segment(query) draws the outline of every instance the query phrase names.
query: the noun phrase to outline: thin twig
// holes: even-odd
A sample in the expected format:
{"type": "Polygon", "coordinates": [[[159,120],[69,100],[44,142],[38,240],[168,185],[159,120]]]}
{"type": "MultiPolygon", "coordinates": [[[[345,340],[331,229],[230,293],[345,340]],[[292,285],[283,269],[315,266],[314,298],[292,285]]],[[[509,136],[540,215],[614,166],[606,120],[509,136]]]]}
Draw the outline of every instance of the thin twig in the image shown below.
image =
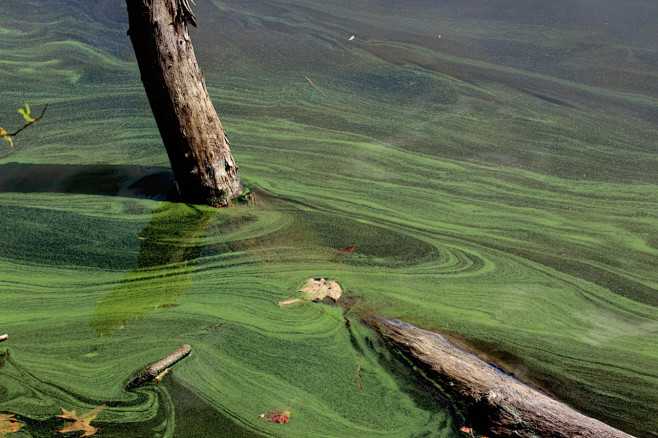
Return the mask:
{"type": "Polygon", "coordinates": [[[43,117],[45,112],[48,107],[49,104],[46,104],[41,113],[40,116],[33,120],[29,122],[26,122],[23,127],[22,127],[15,132],[13,133],[7,133],[6,135],[10,137],[15,136],[19,133],[25,129],[38,121],[43,117]]]}
{"type": "Polygon", "coordinates": [[[363,388],[360,382],[360,374],[362,367],[361,358],[362,357],[358,356],[359,364],[356,379],[356,381],[359,387],[361,392],[363,392],[363,388]]]}
{"type": "Polygon", "coordinates": [[[313,87],[315,89],[322,95],[324,95],[322,91],[316,87],[310,79],[306,76],[304,76],[306,79],[313,87]]]}
{"type": "Polygon", "coordinates": [[[229,323],[222,323],[214,326],[209,327],[202,329],[205,331],[209,331],[213,329],[214,329],[227,325],[233,325],[229,323]]]}
{"type": "Polygon", "coordinates": [[[297,299],[292,299],[280,302],[277,304],[280,306],[288,305],[297,302],[301,302],[306,300],[303,298],[295,298],[297,299]]]}

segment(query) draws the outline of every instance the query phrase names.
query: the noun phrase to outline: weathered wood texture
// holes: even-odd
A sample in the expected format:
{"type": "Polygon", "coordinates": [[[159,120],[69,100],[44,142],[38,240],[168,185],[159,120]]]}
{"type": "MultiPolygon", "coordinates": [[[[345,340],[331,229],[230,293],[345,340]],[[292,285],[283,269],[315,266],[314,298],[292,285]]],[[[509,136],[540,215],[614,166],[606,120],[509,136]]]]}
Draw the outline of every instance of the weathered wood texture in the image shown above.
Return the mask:
{"type": "Polygon", "coordinates": [[[230,152],[228,139],[210,99],[188,35],[187,22],[195,24],[186,0],[126,0],[129,18],[129,33],[135,52],[144,86],[163,141],[166,148],[182,199],[187,202],[222,206],[227,204],[231,197],[239,195],[242,190],[237,174],[237,167],[230,152]]]}
{"type": "Polygon", "coordinates": [[[420,329],[398,320],[380,318],[377,322],[384,337],[429,367],[432,377],[461,403],[477,432],[490,436],[524,438],[548,437],[571,438],[632,438],[632,436],[587,416],[502,372],[471,354],[455,347],[437,333],[420,329]]]}
{"type": "Polygon", "coordinates": [[[133,389],[149,383],[155,379],[158,375],[189,355],[191,351],[190,345],[184,344],[167,357],[145,368],[139,372],[137,376],[126,385],[126,389],[133,389]]]}

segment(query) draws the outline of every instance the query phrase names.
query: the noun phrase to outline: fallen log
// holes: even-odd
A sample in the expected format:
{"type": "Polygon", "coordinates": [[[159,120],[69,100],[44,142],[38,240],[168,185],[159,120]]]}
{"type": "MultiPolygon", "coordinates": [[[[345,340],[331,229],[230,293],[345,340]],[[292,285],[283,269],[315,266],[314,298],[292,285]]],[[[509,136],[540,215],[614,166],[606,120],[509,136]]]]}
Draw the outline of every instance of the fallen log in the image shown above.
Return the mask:
{"type": "Polygon", "coordinates": [[[376,324],[385,338],[429,367],[431,376],[464,407],[467,415],[474,420],[472,425],[481,429],[476,431],[493,436],[507,438],[555,437],[562,438],[632,438],[632,436],[578,412],[569,406],[519,381],[473,355],[454,346],[438,333],[420,329],[396,319],[378,319],[376,324]]]}
{"type": "Polygon", "coordinates": [[[4,335],[0,335],[0,342],[6,341],[8,338],[8,334],[2,334],[4,335]]]}
{"type": "Polygon", "coordinates": [[[145,368],[139,372],[137,376],[126,385],[126,389],[134,389],[156,380],[160,376],[167,372],[169,368],[190,354],[191,348],[189,344],[184,344],[171,354],[165,358],[145,368]]]}

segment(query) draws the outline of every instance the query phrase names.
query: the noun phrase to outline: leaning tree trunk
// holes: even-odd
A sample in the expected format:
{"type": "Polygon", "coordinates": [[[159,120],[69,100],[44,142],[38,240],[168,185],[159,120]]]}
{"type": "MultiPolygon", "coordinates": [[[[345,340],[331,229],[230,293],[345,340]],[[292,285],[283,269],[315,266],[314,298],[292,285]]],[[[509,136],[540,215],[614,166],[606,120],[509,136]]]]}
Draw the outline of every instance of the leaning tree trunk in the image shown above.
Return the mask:
{"type": "Polygon", "coordinates": [[[237,174],[237,168],[231,154],[227,137],[209,97],[203,76],[197,63],[187,29],[187,22],[196,25],[187,0],[126,0],[129,18],[129,33],[136,55],[143,83],[162,138],[169,157],[182,199],[187,202],[222,206],[227,204],[231,197],[240,194],[242,190],[237,174]]]}

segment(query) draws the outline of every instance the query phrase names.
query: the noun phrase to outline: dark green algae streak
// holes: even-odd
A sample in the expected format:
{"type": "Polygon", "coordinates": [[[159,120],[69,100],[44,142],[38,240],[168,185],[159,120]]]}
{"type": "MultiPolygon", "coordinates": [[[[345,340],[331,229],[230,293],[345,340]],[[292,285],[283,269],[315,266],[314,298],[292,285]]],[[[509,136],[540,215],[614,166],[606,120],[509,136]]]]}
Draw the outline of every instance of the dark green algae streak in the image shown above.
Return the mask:
{"type": "Polygon", "coordinates": [[[360,315],[382,314],[461,337],[580,410],[640,437],[658,436],[658,302],[657,53],[652,24],[658,12],[653,2],[546,2],[505,3],[426,2],[198,1],[199,29],[192,32],[195,49],[245,182],[261,192],[258,202],[221,211],[164,201],[171,184],[167,160],[150,113],[125,31],[128,22],[120,2],[57,2],[4,0],[0,6],[2,46],[0,50],[0,126],[9,130],[21,119],[14,109],[29,101],[35,112],[48,101],[47,117],[15,139],[16,149],[0,148],[0,332],[10,334],[0,366],[0,409],[26,421],[23,436],[53,436],[60,407],[81,412],[106,403],[97,421],[105,436],[315,436],[453,436],[465,421],[432,388],[423,385],[358,321],[360,315]],[[337,279],[354,304],[350,311],[320,303],[279,308],[310,276],[337,279]],[[123,388],[139,369],[164,357],[185,342],[194,352],[158,385],[127,393],[123,388]],[[290,409],[291,421],[268,426],[258,415],[272,409],[290,409]],[[337,257],[335,249],[356,244],[354,253],[337,257]]]}

